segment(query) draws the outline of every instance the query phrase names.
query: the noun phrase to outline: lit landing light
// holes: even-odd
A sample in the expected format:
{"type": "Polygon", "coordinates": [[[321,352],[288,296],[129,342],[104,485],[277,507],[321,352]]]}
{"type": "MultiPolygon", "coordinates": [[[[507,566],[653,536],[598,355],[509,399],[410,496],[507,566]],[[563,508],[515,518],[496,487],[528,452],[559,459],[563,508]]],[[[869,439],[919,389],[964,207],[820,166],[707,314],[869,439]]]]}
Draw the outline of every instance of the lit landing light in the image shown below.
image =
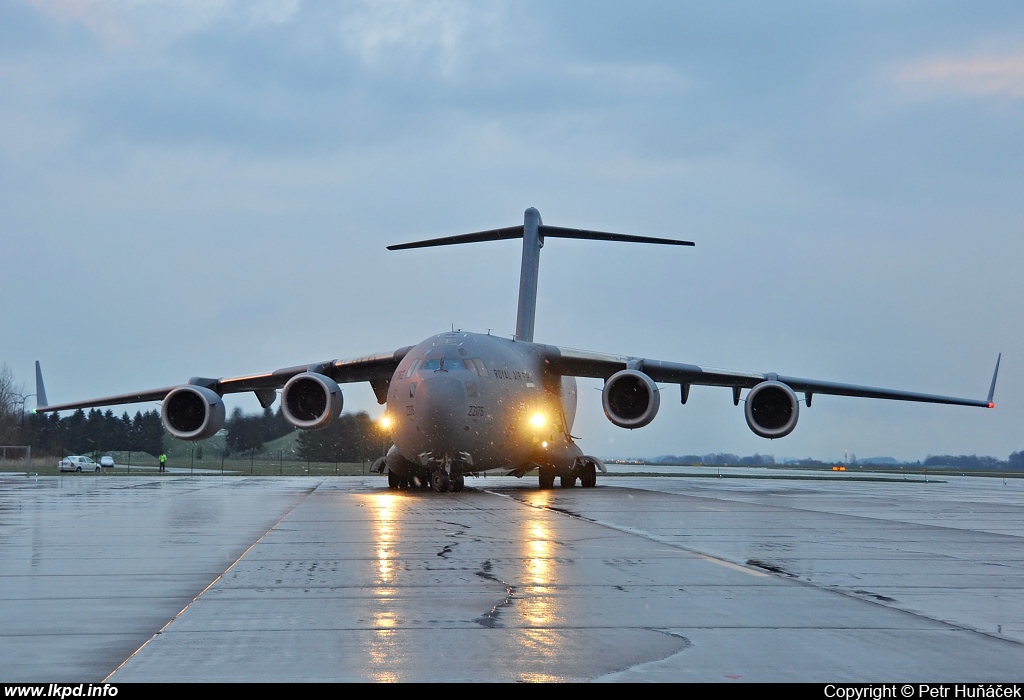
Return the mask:
{"type": "Polygon", "coordinates": [[[538,412],[533,414],[529,419],[530,425],[535,428],[543,428],[547,421],[546,416],[542,413],[538,412]]]}
{"type": "Polygon", "coordinates": [[[393,425],[392,419],[385,413],[378,421],[378,425],[380,429],[385,431],[390,430],[393,425]]]}

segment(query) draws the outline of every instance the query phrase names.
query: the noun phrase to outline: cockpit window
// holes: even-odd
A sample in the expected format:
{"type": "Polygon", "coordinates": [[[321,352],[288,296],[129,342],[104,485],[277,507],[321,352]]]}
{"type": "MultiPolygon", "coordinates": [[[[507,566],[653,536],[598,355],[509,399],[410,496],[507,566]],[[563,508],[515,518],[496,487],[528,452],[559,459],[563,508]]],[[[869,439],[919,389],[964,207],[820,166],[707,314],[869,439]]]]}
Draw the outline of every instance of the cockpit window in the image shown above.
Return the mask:
{"type": "MultiPolygon", "coordinates": [[[[448,371],[464,369],[466,368],[463,360],[457,359],[428,359],[423,363],[422,368],[425,371],[436,371],[443,370],[448,371]]],[[[472,369],[475,371],[475,367],[472,369]]]]}
{"type": "Polygon", "coordinates": [[[475,358],[466,362],[472,362],[478,374],[482,377],[487,377],[488,375],[487,370],[482,360],[483,359],[475,358]]]}
{"type": "Polygon", "coordinates": [[[420,365],[422,361],[421,359],[415,359],[410,365],[406,372],[405,377],[409,378],[416,372],[420,365]]]}

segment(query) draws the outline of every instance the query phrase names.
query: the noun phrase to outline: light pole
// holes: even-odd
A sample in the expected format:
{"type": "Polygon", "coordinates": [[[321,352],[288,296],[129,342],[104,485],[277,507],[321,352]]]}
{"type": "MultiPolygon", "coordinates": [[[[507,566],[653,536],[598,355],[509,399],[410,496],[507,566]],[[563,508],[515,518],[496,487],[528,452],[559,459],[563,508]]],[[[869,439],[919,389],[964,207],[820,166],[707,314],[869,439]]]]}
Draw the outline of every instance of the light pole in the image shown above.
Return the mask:
{"type": "Polygon", "coordinates": [[[19,429],[19,438],[23,440],[24,438],[24,427],[25,407],[28,398],[38,396],[34,393],[26,395],[15,393],[11,395],[19,400],[15,403],[20,403],[21,407],[19,429]]]}

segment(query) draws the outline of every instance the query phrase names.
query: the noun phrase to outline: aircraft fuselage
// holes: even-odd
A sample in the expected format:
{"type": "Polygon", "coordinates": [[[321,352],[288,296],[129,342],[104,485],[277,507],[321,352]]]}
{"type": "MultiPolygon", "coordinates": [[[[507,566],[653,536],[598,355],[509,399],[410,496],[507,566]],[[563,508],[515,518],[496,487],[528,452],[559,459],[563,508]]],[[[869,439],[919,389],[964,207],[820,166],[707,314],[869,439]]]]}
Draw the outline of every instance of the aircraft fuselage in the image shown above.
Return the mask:
{"type": "Polygon", "coordinates": [[[412,348],[401,361],[391,381],[387,397],[387,414],[394,446],[388,460],[389,470],[399,472],[453,463],[460,472],[473,473],[494,469],[518,470],[544,465],[561,470],[570,468],[582,453],[569,436],[576,410],[576,379],[549,374],[538,344],[461,331],[432,336],[412,348]]]}

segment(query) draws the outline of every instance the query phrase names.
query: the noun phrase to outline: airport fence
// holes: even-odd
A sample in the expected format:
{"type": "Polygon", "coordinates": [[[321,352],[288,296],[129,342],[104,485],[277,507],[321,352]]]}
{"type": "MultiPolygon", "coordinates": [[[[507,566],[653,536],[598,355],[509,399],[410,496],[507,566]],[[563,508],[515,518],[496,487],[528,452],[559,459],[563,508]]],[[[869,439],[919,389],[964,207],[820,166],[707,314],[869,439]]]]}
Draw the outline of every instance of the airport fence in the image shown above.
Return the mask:
{"type": "MultiPolygon", "coordinates": [[[[177,475],[214,476],[323,476],[333,475],[345,476],[370,474],[371,460],[364,460],[360,462],[299,460],[283,452],[273,453],[258,453],[238,455],[198,456],[193,450],[185,453],[169,453],[165,467],[166,473],[177,475]]],[[[161,473],[158,458],[145,452],[102,452],[114,458],[114,468],[100,468],[99,476],[118,476],[151,475],[161,473]]],[[[59,457],[50,455],[38,456],[28,458],[0,460],[0,472],[24,472],[39,476],[60,474],[58,467],[59,457]]],[[[100,454],[93,458],[98,462],[100,454]]]]}
{"type": "Polygon", "coordinates": [[[17,445],[13,446],[0,446],[0,470],[10,466],[28,468],[32,461],[31,446],[23,445],[17,445]]]}

